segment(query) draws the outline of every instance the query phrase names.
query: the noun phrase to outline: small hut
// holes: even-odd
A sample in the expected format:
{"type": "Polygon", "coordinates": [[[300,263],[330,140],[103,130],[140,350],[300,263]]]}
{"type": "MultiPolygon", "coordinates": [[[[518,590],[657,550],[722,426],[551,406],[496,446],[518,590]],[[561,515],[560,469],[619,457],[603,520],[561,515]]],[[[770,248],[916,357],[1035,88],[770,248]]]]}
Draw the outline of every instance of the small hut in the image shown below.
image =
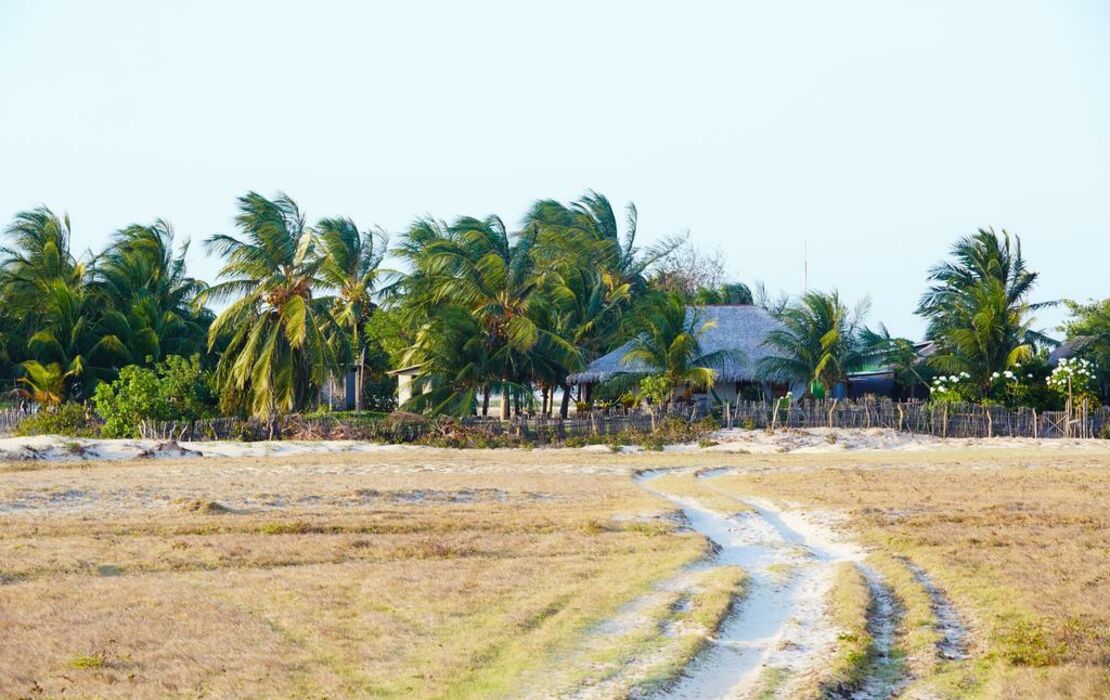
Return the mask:
{"type": "MultiPolygon", "coordinates": [[[[695,316],[703,322],[714,322],[700,336],[701,351],[706,354],[722,350],[735,351],[737,358],[725,360],[713,368],[716,372],[716,383],[706,392],[687,391],[684,398],[695,401],[711,400],[715,402],[732,401],[738,396],[754,399],[775,397],[802,387],[791,387],[787,382],[771,381],[759,375],[758,368],[760,361],[774,352],[764,345],[767,335],[774,329],[781,327],[781,323],[761,307],[746,305],[713,305],[687,308],[687,317],[695,316]]],[[[611,379],[619,373],[648,374],[653,369],[637,362],[625,363],[624,358],[630,348],[630,344],[626,344],[590,363],[586,369],[569,377],[570,383],[580,385],[583,397],[589,401],[595,386],[611,379]]]]}

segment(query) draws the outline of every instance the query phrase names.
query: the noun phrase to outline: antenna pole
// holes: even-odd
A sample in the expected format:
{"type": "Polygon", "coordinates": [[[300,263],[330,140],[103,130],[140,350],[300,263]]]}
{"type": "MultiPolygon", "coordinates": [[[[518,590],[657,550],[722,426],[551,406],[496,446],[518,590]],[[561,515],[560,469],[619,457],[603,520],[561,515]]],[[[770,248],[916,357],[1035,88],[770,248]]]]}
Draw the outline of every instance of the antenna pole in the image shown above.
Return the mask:
{"type": "Polygon", "coordinates": [[[804,291],[808,291],[808,241],[804,240],[803,243],[803,287],[804,291]]]}

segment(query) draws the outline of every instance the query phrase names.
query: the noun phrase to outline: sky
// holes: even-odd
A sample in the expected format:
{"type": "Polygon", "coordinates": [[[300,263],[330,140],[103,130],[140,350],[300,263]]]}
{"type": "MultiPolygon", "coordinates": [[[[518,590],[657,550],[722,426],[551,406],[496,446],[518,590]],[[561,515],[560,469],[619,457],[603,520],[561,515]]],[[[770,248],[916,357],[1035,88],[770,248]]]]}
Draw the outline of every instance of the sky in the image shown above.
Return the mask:
{"type": "MultiPolygon", "coordinates": [[[[810,289],[836,289],[851,302],[870,295],[872,325],[883,321],[895,334],[919,337],[925,324],[912,313],[929,271],[957,238],[989,225],[1021,236],[1026,256],[1041,276],[1034,300],[1110,297],[1110,3],[1105,0],[871,0],[486,2],[67,2],[0,0],[0,223],[40,203],[71,215],[76,248],[99,250],[117,228],[162,217],[192,241],[188,259],[193,275],[212,281],[220,261],[205,255],[203,239],[232,230],[236,196],[248,191],[289,193],[312,219],[342,215],[398,233],[417,216],[497,215],[516,223],[536,198],[576,199],[589,187],[639,209],[642,242],[686,231],[697,246],[724,254],[730,278],[795,293],[803,290],[806,257],[810,289]]],[[[1038,326],[1051,330],[1065,317],[1060,310],[1040,313],[1038,326]]]]}

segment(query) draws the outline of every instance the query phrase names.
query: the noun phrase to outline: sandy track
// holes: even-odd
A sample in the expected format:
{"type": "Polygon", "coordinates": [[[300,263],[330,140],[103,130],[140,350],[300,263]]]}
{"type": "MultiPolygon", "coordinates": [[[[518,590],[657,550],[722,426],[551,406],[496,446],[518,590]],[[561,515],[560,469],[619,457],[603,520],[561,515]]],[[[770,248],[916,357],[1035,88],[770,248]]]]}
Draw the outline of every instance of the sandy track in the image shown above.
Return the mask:
{"type": "MultiPolygon", "coordinates": [[[[838,631],[829,621],[826,610],[828,595],[838,564],[849,561],[860,568],[868,582],[873,601],[871,626],[876,642],[876,661],[863,686],[842,695],[846,698],[884,698],[895,694],[904,682],[891,654],[899,609],[881,574],[863,564],[864,552],[857,544],[845,541],[831,529],[798,512],[783,510],[770,501],[752,498],[745,501],[753,510],[730,515],[709,510],[693,499],[678,497],[652,488],[651,481],[660,471],[640,476],[640,485],[679,504],[692,527],[720,547],[713,565],[739,565],[747,571],[750,582],[747,597],[727,619],[707,649],[692,662],[683,677],[662,696],[679,700],[699,698],[746,698],[756,692],[772,674],[778,677],[779,696],[789,697],[792,688],[817,675],[836,644],[838,631]]],[[[704,479],[718,475],[720,471],[703,473],[704,479]]]]}

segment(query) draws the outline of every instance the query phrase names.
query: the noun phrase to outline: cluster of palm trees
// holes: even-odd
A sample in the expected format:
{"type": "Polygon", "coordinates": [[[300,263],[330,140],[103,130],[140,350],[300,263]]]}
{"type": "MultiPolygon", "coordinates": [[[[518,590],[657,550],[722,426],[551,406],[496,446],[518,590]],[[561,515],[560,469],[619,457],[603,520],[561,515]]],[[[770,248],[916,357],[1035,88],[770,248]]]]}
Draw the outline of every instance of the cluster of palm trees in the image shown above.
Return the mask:
{"type": "MultiPolygon", "coordinates": [[[[206,241],[206,247],[226,260],[216,282],[201,293],[200,299],[229,303],[208,329],[208,350],[220,349],[214,375],[224,413],[247,413],[264,418],[301,409],[317,401],[321,388],[354,366],[361,386],[369,342],[366,328],[376,307],[374,297],[383,272],[380,266],[385,250],[385,234],[376,230],[361,231],[349,218],[324,218],[311,227],[294,201],[283,193],[272,200],[252,192],[239,198],[238,235],[217,234],[206,241]]],[[[360,410],[363,391],[355,393],[360,410]]]]}
{"type": "Polygon", "coordinates": [[[165,222],[130,226],[117,232],[101,255],[80,260],[73,250],[70,221],[43,207],[18,214],[7,229],[0,257],[0,368],[8,376],[15,372],[28,397],[43,405],[56,405],[67,399],[86,399],[97,382],[111,378],[122,365],[158,361],[169,355],[189,355],[203,350],[212,313],[195,303],[205,286],[186,275],[183,245],[175,253],[173,229],[165,222]]]}
{"type": "Polygon", "coordinates": [[[992,229],[980,229],[976,234],[958,239],[950,251],[950,258],[934,266],[929,273],[930,285],[922,296],[916,312],[929,322],[925,339],[932,342],[932,351],[925,357],[912,340],[892,336],[882,323],[876,331],[863,325],[868,309],[867,300],[851,309],[836,293],[808,292],[775,312],[783,327],[770,333],[766,342],[776,353],[762,362],[762,371],[808,382],[808,393],[824,395],[851,372],[867,365],[892,369],[897,382],[911,395],[926,396],[929,377],[938,373],[970,376],[968,399],[986,398],[993,377],[1012,369],[1056,343],[1034,328],[1035,312],[1053,302],[1034,303],[1029,300],[1038,276],[1029,269],[1022,253],[1020,239],[992,229]]]}
{"type": "MultiPolygon", "coordinates": [[[[235,233],[214,235],[204,243],[224,263],[212,286],[186,276],[184,244],[175,249],[173,229],[163,221],[121,229],[104,252],[79,256],[71,249],[70,221],[45,208],[20,213],[6,230],[0,256],[0,373],[16,378],[25,397],[46,405],[88,398],[97,382],[111,379],[123,365],[156,363],[169,355],[202,354],[211,365],[223,412],[268,417],[313,406],[324,386],[355,371],[359,409],[370,356],[386,344],[394,351],[394,363],[421,367],[413,409],[456,414],[488,409],[491,394],[501,397],[502,416],[530,401],[538,388],[549,412],[566,377],[628,333],[626,320],[637,300],[651,292],[647,274],[653,264],[683,243],[675,237],[642,249],[636,246],[636,209],[628,206],[622,226],[607,198],[592,191],[577,202],[536,201],[519,229],[511,231],[498,217],[414,221],[391,252],[382,230],[361,230],[348,218],[324,218],[311,226],[295,202],[283,193],[269,199],[252,191],[239,199],[235,233]],[[389,251],[410,268],[404,275],[381,267],[389,251]],[[386,338],[373,322],[387,315],[386,338]],[[225,306],[216,316],[207,304],[225,306]]],[[[561,411],[566,412],[570,392],[563,391],[561,411]]]]}
{"type": "MultiPolygon", "coordinates": [[[[209,237],[205,248],[224,261],[217,280],[210,286],[187,275],[185,249],[165,220],[122,228],[99,255],[74,253],[69,219],[44,207],[20,213],[3,233],[0,261],[0,374],[15,378],[24,396],[44,405],[89,398],[96,383],[110,379],[126,364],[153,364],[171,355],[201,355],[210,368],[224,413],[266,417],[306,409],[319,401],[322,388],[355,372],[357,408],[362,408],[367,373],[382,371],[382,347],[389,350],[392,365],[414,368],[416,378],[410,410],[461,415],[491,412],[491,397],[498,396],[502,419],[538,401],[541,412],[566,414],[572,394],[566,377],[620,344],[631,340],[632,357],[671,383],[711,384],[713,359],[700,352],[701,320],[685,310],[688,304],[761,304],[782,321],[765,342],[774,352],[759,368],[767,374],[806,382],[811,393],[823,394],[868,360],[891,366],[905,384],[924,383],[929,372],[909,340],[864,327],[866,304],[849,307],[837,293],[808,292],[792,301],[735,282],[676,294],[672,280],[653,277],[653,270],[684,243],[672,236],[648,247],[637,246],[637,209],[628,204],[622,220],[606,197],[591,191],[575,202],[536,201],[515,229],[496,216],[414,220],[390,250],[384,231],[358,228],[349,218],[324,218],[311,225],[294,201],[282,193],[270,199],[252,191],[238,199],[237,232],[209,237]],[[402,264],[404,272],[382,267],[388,253],[402,264]]],[[[1020,241],[987,229],[957,242],[950,260],[935,267],[917,312],[925,316],[937,351],[929,361],[934,370],[969,373],[979,383],[1028,356],[1048,339],[1030,329],[1036,305],[1027,299],[1037,278],[1022,258],[1020,241]]]]}
{"type": "Polygon", "coordinates": [[[540,394],[540,410],[552,414],[557,393],[561,389],[560,413],[566,416],[571,395],[566,377],[634,332],[632,310],[653,293],[648,277],[652,266],[677,248],[682,240],[670,237],[644,249],[636,246],[637,214],[633,204],[626,208],[623,230],[609,199],[591,191],[575,203],[540,200],[529,209],[518,231],[510,232],[501,219],[461,217],[450,223],[428,219],[417,220],[402,236],[397,252],[410,269],[388,292],[405,327],[415,329],[403,363],[419,368],[413,409],[466,415],[474,408],[484,415],[489,412],[491,394],[501,397],[500,414],[503,419],[540,394]]]}

